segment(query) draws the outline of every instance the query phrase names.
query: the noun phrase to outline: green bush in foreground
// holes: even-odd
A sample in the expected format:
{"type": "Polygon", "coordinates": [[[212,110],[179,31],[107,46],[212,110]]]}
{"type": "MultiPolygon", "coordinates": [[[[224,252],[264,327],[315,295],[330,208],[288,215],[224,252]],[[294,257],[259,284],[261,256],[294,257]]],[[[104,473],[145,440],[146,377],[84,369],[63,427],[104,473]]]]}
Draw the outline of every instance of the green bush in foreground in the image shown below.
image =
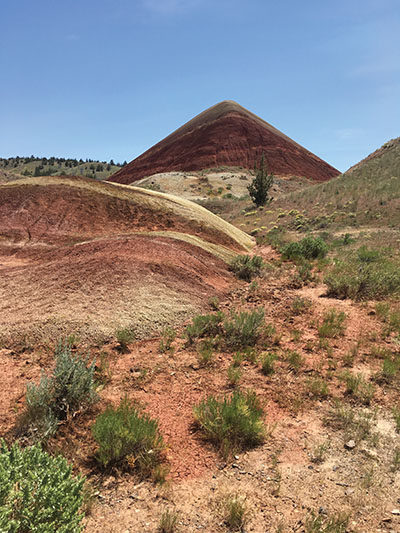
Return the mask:
{"type": "Polygon", "coordinates": [[[263,266],[263,259],[259,256],[240,255],[234,258],[230,264],[230,270],[234,272],[235,276],[246,281],[251,281],[255,277],[259,275],[263,266]]]}
{"type": "Polygon", "coordinates": [[[21,449],[16,443],[10,448],[1,440],[0,447],[0,531],[4,533],[23,533],[27,532],[48,533],[77,533],[83,530],[81,523],[83,515],[80,511],[83,501],[83,490],[84,478],[72,476],[72,468],[62,456],[53,457],[46,453],[38,445],[21,449]]]}
{"type": "Polygon", "coordinates": [[[104,467],[118,465],[127,467],[132,466],[136,467],[141,474],[146,477],[152,474],[154,469],[162,462],[162,452],[164,448],[164,443],[159,431],[158,422],[152,419],[124,398],[116,408],[108,407],[105,412],[98,416],[92,428],[93,435],[99,447],[96,456],[99,463],[104,467]]]}
{"type": "Polygon", "coordinates": [[[53,373],[50,377],[43,374],[38,385],[31,383],[27,384],[26,401],[26,407],[21,422],[22,429],[26,432],[34,434],[40,440],[45,440],[55,433],[59,422],[75,415],[78,411],[86,409],[97,400],[96,388],[94,376],[95,370],[95,361],[89,362],[88,358],[80,355],[73,355],[70,345],[59,343],[55,353],[56,363],[53,373]]]}
{"type": "Polygon", "coordinates": [[[224,457],[228,457],[236,451],[255,446],[263,442],[265,435],[265,428],[262,420],[263,410],[255,393],[251,391],[245,393],[240,391],[235,391],[231,396],[220,400],[211,395],[205,400],[194,407],[194,415],[196,422],[205,434],[206,438],[216,444],[224,457]]]}
{"type": "Polygon", "coordinates": [[[322,258],[326,256],[329,250],[328,246],[323,239],[319,237],[308,236],[299,241],[287,244],[282,250],[282,255],[284,259],[298,260],[299,259],[313,259],[322,258]]]}

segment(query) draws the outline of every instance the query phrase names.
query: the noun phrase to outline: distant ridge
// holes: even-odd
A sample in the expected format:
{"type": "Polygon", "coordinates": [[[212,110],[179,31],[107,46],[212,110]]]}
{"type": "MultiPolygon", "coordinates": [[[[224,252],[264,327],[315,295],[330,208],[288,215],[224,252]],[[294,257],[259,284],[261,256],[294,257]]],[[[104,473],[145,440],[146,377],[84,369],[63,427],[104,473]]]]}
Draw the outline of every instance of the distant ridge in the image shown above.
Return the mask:
{"type": "Polygon", "coordinates": [[[204,111],[148,150],[108,179],[112,181],[127,184],[157,173],[176,171],[193,171],[226,166],[253,169],[263,152],[267,159],[269,171],[279,175],[303,176],[316,181],[325,181],[340,174],[337,170],[307,150],[265,121],[233,101],[223,101],[204,111]]]}

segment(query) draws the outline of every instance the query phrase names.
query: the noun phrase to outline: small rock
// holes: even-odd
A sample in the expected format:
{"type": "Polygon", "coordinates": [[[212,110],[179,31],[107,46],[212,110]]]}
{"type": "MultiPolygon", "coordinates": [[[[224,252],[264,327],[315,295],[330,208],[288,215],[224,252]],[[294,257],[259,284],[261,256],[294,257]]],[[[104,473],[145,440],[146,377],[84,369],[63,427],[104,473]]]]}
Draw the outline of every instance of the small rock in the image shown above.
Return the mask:
{"type": "Polygon", "coordinates": [[[400,515],[400,511],[399,509],[395,509],[393,510],[392,510],[391,514],[396,515],[400,515]]]}
{"type": "Polygon", "coordinates": [[[344,446],[345,448],[350,450],[355,448],[356,444],[354,440],[348,440],[350,441],[346,442],[344,446]]]}

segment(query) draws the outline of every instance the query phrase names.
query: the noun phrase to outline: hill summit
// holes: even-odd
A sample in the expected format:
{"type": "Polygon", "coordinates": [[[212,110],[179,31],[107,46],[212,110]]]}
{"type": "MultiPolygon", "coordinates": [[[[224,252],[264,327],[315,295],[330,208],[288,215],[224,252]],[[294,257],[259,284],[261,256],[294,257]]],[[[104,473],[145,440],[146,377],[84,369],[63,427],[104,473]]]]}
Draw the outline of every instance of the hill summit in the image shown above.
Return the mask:
{"type": "Polygon", "coordinates": [[[317,181],[325,181],[340,174],[337,170],[295,142],[270,124],[233,101],[223,101],[204,111],[131,162],[111,177],[111,181],[128,184],[150,175],[174,171],[194,171],[225,166],[252,169],[263,153],[266,157],[269,171],[281,176],[301,176],[317,181]]]}

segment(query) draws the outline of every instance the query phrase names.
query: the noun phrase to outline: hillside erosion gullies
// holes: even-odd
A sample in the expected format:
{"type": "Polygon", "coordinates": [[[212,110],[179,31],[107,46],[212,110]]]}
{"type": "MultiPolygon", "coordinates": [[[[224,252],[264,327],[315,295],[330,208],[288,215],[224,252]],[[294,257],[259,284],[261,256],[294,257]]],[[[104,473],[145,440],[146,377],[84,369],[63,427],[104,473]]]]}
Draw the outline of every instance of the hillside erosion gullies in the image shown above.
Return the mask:
{"type": "Polygon", "coordinates": [[[252,169],[264,152],[270,171],[278,175],[304,177],[317,181],[326,181],[338,175],[337,170],[301,146],[272,126],[235,102],[224,101],[203,112],[127,165],[111,177],[110,181],[128,184],[150,175],[174,171],[193,171],[224,166],[252,169]]]}
{"type": "Polygon", "coordinates": [[[44,177],[27,179],[0,185],[0,341],[4,338],[10,344],[26,337],[38,341],[75,333],[82,338],[101,338],[112,336],[120,328],[131,328],[138,338],[149,336],[168,325],[176,325],[203,309],[209,298],[226,294],[234,280],[226,264],[238,253],[249,251],[254,243],[251,237],[194,203],[160,193],[81,178],[44,177]]]}

